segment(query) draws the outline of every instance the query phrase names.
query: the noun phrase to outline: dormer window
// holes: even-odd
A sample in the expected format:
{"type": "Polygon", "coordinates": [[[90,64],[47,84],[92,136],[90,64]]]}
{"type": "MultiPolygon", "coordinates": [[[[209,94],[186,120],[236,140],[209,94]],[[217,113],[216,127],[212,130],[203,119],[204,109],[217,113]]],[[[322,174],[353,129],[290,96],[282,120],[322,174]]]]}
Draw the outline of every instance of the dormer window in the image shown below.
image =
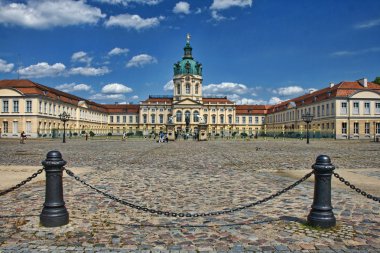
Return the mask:
{"type": "Polygon", "coordinates": [[[328,97],[332,96],[331,95],[331,91],[328,91],[327,94],[328,97]]]}
{"type": "Polygon", "coordinates": [[[302,99],[301,104],[304,105],[305,101],[303,100],[302,99]]]}
{"type": "Polygon", "coordinates": [[[45,97],[48,93],[48,91],[43,91],[43,95],[44,93],[45,97]]]}
{"type": "Polygon", "coordinates": [[[317,100],[317,96],[314,96],[313,99],[314,102],[318,101],[317,100]]]}

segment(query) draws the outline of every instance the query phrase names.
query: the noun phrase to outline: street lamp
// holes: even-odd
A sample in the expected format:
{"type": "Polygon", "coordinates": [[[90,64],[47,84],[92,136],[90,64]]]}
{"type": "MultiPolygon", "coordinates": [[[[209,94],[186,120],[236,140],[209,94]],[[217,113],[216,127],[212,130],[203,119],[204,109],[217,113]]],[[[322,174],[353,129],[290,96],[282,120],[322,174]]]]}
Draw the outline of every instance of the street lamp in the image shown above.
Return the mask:
{"type": "Polygon", "coordinates": [[[302,117],[303,121],[307,123],[307,144],[309,144],[309,126],[310,122],[312,122],[314,115],[309,113],[310,112],[306,112],[306,113],[302,115],[302,117]]]}
{"type": "Polygon", "coordinates": [[[63,143],[66,143],[65,136],[65,126],[67,121],[69,121],[70,115],[64,111],[63,113],[59,114],[59,117],[62,122],[63,122],[64,126],[63,141],[63,143]]]}

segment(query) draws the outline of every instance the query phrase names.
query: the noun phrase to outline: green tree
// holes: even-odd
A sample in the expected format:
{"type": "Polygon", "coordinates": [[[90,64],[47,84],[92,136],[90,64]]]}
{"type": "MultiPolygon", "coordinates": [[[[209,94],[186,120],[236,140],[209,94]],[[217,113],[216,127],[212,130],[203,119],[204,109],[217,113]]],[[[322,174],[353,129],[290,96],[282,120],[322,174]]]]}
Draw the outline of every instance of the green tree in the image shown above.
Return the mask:
{"type": "Polygon", "coordinates": [[[380,84],[380,77],[376,77],[374,81],[372,82],[379,84],[380,84]]]}

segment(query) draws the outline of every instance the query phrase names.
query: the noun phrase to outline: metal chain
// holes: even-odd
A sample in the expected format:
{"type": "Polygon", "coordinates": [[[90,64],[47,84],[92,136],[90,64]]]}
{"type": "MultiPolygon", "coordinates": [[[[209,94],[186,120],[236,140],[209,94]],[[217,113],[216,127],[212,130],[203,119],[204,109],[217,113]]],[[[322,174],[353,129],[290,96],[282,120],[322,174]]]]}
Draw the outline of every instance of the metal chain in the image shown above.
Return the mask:
{"type": "Polygon", "coordinates": [[[314,171],[310,172],[300,179],[294,183],[283,189],[267,197],[252,203],[244,205],[239,207],[217,211],[200,213],[187,213],[179,212],[163,211],[149,208],[131,203],[103,191],[89,184],[82,179],[78,176],[74,174],[71,170],[64,168],[67,174],[84,185],[110,199],[118,202],[122,204],[141,211],[150,213],[155,214],[168,216],[173,217],[195,217],[216,216],[235,212],[261,204],[273,199],[287,192],[306,180],[308,178],[314,173],[314,171]]]}
{"type": "Polygon", "coordinates": [[[0,196],[2,196],[19,188],[29,182],[40,174],[44,171],[44,168],[37,170],[37,172],[32,174],[33,175],[29,177],[25,180],[21,182],[15,186],[12,187],[4,191],[0,192],[0,196]]]}
{"type": "Polygon", "coordinates": [[[347,186],[354,190],[359,194],[360,194],[365,197],[369,199],[373,200],[380,203],[380,197],[376,197],[368,193],[363,190],[360,189],[346,180],[337,173],[333,173],[336,178],[337,178],[343,183],[347,186]]]}

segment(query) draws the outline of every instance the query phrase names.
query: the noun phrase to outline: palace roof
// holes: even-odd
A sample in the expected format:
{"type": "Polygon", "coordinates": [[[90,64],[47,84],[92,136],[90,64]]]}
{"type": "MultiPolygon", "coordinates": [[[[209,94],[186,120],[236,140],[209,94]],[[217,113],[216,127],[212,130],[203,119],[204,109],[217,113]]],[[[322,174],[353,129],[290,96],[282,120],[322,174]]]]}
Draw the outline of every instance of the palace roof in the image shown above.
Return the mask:
{"type": "Polygon", "coordinates": [[[255,115],[260,114],[265,115],[271,107],[272,106],[266,105],[236,105],[236,114],[239,115],[255,115]]]}
{"type": "Polygon", "coordinates": [[[380,85],[372,82],[367,82],[367,87],[364,87],[361,83],[362,80],[352,82],[350,81],[343,81],[338,84],[315,91],[283,102],[277,104],[272,106],[268,111],[268,113],[272,113],[285,110],[294,107],[299,107],[309,105],[326,100],[333,98],[345,97],[349,97],[355,93],[362,91],[374,91],[380,93],[380,85]]]}

